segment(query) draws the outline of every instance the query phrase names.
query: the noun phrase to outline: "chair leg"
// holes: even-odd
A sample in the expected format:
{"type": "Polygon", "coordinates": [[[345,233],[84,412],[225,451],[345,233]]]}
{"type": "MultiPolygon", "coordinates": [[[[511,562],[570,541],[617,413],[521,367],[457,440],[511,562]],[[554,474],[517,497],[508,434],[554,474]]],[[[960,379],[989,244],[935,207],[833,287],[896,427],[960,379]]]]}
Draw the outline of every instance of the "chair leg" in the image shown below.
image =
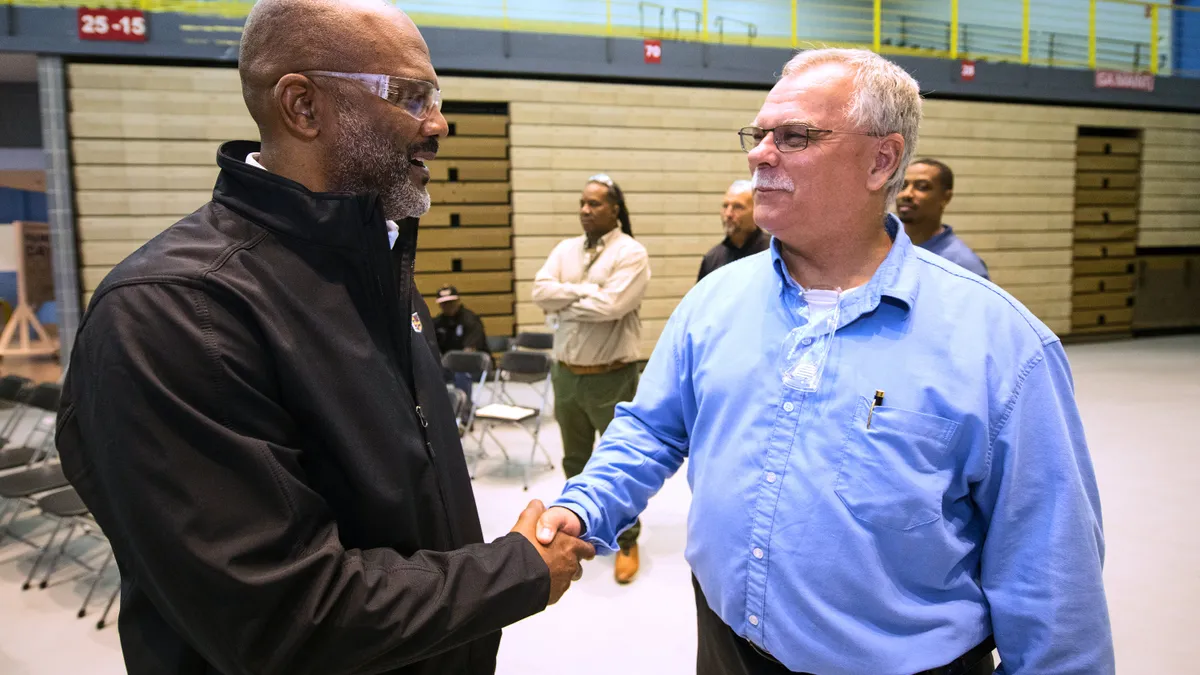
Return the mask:
{"type": "Polygon", "coordinates": [[[106,624],[106,620],[113,605],[121,589],[119,582],[117,586],[112,592],[100,619],[97,624],[97,630],[102,630],[106,624]]]}
{"type": "Polygon", "coordinates": [[[11,524],[21,512],[20,503],[21,499],[10,499],[0,507],[0,535],[0,544],[10,535],[11,524]]]}
{"type": "Polygon", "coordinates": [[[59,518],[55,528],[46,544],[42,547],[22,586],[22,590],[27,590],[31,587],[33,578],[48,552],[53,548],[58,534],[64,523],[64,519],[59,518]]]}
{"type": "Polygon", "coordinates": [[[86,615],[86,610],[91,598],[108,567],[111,563],[114,555],[111,547],[104,562],[97,573],[95,578],[83,602],[77,615],[78,618],[82,618],[86,615]]]}
{"type": "Polygon", "coordinates": [[[39,587],[43,589],[47,588],[49,581],[56,569],[59,561],[64,554],[68,544],[75,534],[76,526],[73,522],[67,532],[67,535],[59,548],[58,552],[52,559],[45,575],[39,587]]]}

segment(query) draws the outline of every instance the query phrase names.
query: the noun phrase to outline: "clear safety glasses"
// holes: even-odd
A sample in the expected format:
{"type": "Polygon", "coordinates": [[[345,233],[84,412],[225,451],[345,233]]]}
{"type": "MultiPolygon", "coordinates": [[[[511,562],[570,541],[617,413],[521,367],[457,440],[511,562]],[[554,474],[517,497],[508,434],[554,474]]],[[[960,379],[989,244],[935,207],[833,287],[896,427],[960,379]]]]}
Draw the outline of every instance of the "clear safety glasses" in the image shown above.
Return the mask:
{"type": "Polygon", "coordinates": [[[311,76],[320,76],[351,80],[362,83],[374,94],[403,110],[409,115],[418,120],[423,121],[441,107],[440,91],[430,82],[380,74],[347,73],[315,70],[300,73],[311,76]]]}
{"type": "Polygon", "coordinates": [[[840,299],[842,294],[840,288],[813,288],[805,291],[803,296],[807,306],[807,322],[803,325],[792,329],[783,340],[780,369],[782,381],[787,386],[800,392],[815,392],[820,384],[840,317],[840,299]]]}

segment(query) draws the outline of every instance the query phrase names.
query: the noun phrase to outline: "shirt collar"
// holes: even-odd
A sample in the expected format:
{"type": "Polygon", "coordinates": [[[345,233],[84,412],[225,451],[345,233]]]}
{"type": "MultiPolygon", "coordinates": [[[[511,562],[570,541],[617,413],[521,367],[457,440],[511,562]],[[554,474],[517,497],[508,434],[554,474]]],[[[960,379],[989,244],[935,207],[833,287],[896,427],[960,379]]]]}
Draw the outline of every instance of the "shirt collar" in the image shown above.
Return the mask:
{"type": "MultiPolygon", "coordinates": [[[[919,271],[913,245],[897,217],[891,214],[886,214],[883,225],[894,242],[888,254],[870,280],[863,288],[865,292],[850,294],[848,306],[843,304],[841,325],[845,325],[867,311],[875,309],[884,297],[901,304],[906,311],[911,309],[916,300],[919,284],[919,271]]],[[[803,290],[791,277],[782,258],[778,238],[772,238],[769,248],[774,269],[780,280],[780,293],[790,288],[798,292],[803,290]]]]}
{"type": "MultiPolygon", "coordinates": [[[[389,248],[393,248],[399,236],[399,228],[397,223],[392,220],[386,220],[385,223],[388,229],[389,248]]],[[[259,152],[251,152],[246,156],[245,163],[261,170],[270,172],[259,162],[259,152]]]]}
{"type": "Polygon", "coordinates": [[[768,236],[762,228],[756,228],[755,233],[746,240],[742,247],[736,247],[728,236],[722,241],[723,245],[735,251],[741,252],[740,251],[745,250],[758,244],[760,240],[768,236]]]}
{"type": "MultiPolygon", "coordinates": [[[[601,237],[597,243],[596,249],[603,249],[612,243],[616,238],[622,234],[620,227],[618,226],[601,237]]],[[[583,237],[583,242],[585,250],[593,250],[591,249],[587,249],[587,237],[586,233],[583,237]]]]}

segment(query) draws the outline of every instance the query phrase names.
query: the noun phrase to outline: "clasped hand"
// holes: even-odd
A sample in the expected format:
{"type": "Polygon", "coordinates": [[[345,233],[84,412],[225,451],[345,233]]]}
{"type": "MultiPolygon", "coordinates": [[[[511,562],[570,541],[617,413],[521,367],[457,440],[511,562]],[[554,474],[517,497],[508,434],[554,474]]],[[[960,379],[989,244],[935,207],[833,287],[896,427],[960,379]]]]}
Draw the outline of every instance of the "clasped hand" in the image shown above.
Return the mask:
{"type": "Polygon", "coordinates": [[[511,531],[522,534],[534,545],[550,570],[551,584],[549,604],[555,604],[573,582],[582,577],[582,560],[589,560],[595,557],[594,547],[578,538],[582,528],[577,517],[567,509],[555,507],[548,511],[540,500],[532,500],[522,513],[511,531]],[[553,536],[558,530],[569,536],[553,536]]]}

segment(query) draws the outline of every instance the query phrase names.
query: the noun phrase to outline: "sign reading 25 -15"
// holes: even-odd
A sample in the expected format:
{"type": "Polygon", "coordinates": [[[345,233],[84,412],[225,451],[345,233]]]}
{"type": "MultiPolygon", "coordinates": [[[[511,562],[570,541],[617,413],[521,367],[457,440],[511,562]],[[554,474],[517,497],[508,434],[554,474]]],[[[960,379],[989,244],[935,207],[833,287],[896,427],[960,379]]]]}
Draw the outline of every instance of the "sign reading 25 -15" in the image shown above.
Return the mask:
{"type": "Polygon", "coordinates": [[[78,37],[82,40],[115,41],[143,42],[147,41],[147,21],[141,10],[110,9],[99,9],[79,8],[78,13],[78,37]]]}

